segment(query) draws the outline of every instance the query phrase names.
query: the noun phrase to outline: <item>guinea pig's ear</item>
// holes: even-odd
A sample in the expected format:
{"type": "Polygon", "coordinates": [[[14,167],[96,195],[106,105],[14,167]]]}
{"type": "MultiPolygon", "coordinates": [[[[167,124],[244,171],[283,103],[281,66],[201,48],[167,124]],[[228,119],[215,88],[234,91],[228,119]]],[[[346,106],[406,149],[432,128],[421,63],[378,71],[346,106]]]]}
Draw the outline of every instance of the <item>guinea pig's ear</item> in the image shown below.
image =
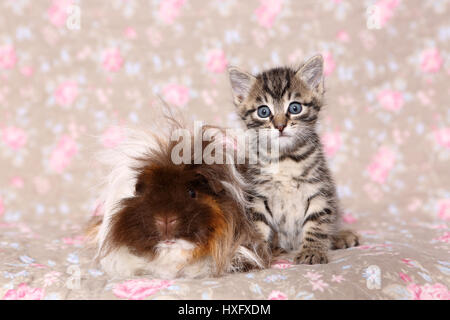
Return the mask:
{"type": "Polygon", "coordinates": [[[140,168],[136,169],[137,173],[136,177],[135,190],[135,194],[136,196],[143,195],[150,186],[152,180],[153,172],[151,167],[147,166],[148,167],[140,168]]]}
{"type": "Polygon", "coordinates": [[[142,174],[137,177],[135,187],[135,195],[142,195],[145,191],[146,185],[142,174]]]}
{"type": "Polygon", "coordinates": [[[224,189],[221,183],[217,179],[213,178],[205,172],[201,171],[197,171],[195,182],[197,188],[204,191],[208,191],[214,193],[214,194],[218,194],[224,189]]]}

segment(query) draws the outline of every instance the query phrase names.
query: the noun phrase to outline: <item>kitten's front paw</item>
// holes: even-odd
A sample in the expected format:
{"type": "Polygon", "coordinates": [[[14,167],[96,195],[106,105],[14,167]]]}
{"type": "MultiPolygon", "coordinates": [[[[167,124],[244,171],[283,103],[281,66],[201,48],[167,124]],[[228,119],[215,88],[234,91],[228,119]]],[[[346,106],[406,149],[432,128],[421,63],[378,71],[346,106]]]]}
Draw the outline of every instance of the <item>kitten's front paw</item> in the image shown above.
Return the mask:
{"type": "Polygon", "coordinates": [[[343,249],[352,247],[360,245],[359,244],[359,236],[354,232],[350,230],[342,230],[332,237],[332,248],[333,250],[338,249],[343,249]]]}
{"type": "Polygon", "coordinates": [[[315,248],[302,248],[299,253],[295,256],[294,261],[297,264],[324,264],[328,263],[327,253],[326,250],[319,249],[315,248]]]}

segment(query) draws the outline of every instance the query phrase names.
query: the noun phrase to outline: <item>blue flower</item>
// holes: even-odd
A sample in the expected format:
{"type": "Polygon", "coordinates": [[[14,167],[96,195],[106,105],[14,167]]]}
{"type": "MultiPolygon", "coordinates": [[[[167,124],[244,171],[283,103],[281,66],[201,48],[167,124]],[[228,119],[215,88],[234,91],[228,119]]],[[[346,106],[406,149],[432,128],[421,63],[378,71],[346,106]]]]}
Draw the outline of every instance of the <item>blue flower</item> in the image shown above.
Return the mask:
{"type": "Polygon", "coordinates": [[[22,255],[21,257],[20,255],[20,260],[25,263],[28,264],[30,264],[34,262],[35,260],[32,258],[28,256],[24,255],[22,255]]]}
{"type": "Polygon", "coordinates": [[[77,254],[76,253],[72,253],[70,254],[69,254],[66,260],[70,263],[77,264],[79,263],[79,258],[77,254]]]}
{"type": "Polygon", "coordinates": [[[93,277],[97,277],[102,275],[105,274],[101,271],[97,269],[89,269],[88,271],[93,277]]]}

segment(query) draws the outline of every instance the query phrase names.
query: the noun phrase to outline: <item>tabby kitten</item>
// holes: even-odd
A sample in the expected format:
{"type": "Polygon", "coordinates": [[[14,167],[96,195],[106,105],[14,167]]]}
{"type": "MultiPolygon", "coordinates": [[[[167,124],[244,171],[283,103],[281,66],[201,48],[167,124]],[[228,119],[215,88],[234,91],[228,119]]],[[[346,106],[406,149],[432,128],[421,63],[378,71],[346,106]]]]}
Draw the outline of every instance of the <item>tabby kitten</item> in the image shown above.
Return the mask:
{"type": "Polygon", "coordinates": [[[310,59],[297,70],[285,67],[271,69],[254,76],[235,67],[228,68],[234,100],[238,113],[248,128],[275,132],[279,148],[278,170],[274,174],[273,163],[258,160],[256,165],[249,165],[250,178],[254,186],[251,211],[256,220],[257,226],[266,239],[271,242],[273,248],[279,248],[283,251],[295,252],[295,262],[305,264],[328,263],[327,252],[330,248],[337,249],[350,247],[358,245],[358,237],[353,231],[340,229],[340,211],[334,182],[327,165],[320,140],[316,130],[316,124],[319,112],[323,104],[324,89],[323,78],[323,59],[321,55],[316,55],[310,59]]]}

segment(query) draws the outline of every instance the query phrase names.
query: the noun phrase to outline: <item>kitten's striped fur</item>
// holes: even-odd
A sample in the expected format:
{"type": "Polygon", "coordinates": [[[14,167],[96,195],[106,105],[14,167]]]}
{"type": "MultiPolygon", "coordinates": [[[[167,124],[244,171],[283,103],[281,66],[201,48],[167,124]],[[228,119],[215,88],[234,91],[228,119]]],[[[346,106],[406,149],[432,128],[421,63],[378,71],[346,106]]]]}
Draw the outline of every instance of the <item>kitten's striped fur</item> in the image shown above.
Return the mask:
{"type": "Polygon", "coordinates": [[[254,187],[252,191],[252,213],[260,230],[273,247],[289,252],[296,251],[295,262],[308,264],[327,263],[327,252],[329,248],[342,248],[358,245],[358,236],[350,230],[340,230],[340,211],[334,182],[327,165],[320,140],[316,132],[316,124],[320,110],[323,104],[323,59],[319,54],[306,62],[297,70],[285,67],[271,69],[254,76],[234,67],[228,68],[236,107],[241,118],[248,128],[272,130],[279,131],[280,158],[276,165],[260,161],[255,165],[249,165],[247,173],[254,187]],[[289,111],[289,105],[294,102],[299,102],[302,106],[300,114],[295,114],[289,111]],[[267,106],[270,110],[270,117],[264,118],[258,115],[259,106],[267,106]],[[273,165],[279,166],[275,174],[272,169],[273,165]]]}

